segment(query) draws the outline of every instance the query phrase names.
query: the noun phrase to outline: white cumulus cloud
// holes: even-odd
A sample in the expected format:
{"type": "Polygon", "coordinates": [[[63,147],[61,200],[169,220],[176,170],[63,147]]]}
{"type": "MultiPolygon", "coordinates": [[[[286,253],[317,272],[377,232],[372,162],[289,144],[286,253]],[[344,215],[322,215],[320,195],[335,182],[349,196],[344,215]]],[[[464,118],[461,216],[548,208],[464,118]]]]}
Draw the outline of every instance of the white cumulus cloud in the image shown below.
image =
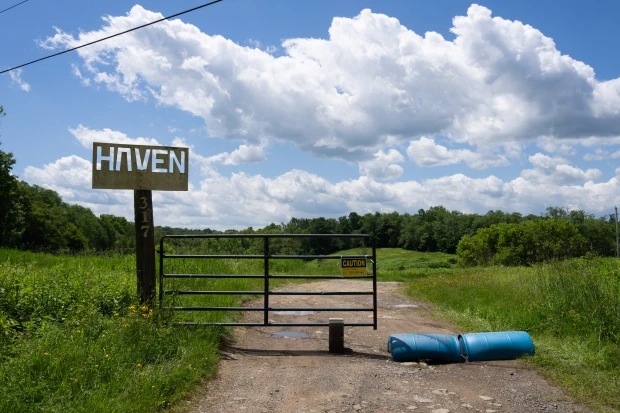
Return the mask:
{"type": "MultiPolygon", "coordinates": [[[[334,17],[323,38],[284,39],[277,55],[257,42],[244,46],[222,36],[206,34],[194,25],[173,19],[78,50],[82,64],[72,70],[85,87],[104,87],[130,101],[139,100],[184,111],[205,120],[207,135],[234,141],[237,149],[212,155],[193,152],[190,161],[199,166],[189,192],[155,195],[162,225],[225,228],[263,225],[303,216],[332,216],[379,211],[414,211],[436,205],[465,212],[485,212],[492,209],[538,214],[548,206],[564,206],[599,213],[620,202],[620,170],[611,173],[572,162],[578,155],[587,161],[618,158],[620,139],[620,78],[599,82],[592,67],[560,52],[552,39],[527,24],[498,17],[485,7],[473,4],[464,15],[453,18],[453,41],[431,31],[421,35],[397,19],[365,9],[353,17],[334,17]],[[288,170],[270,178],[241,171],[225,174],[221,165],[243,165],[267,160],[266,148],[291,146],[312,156],[357,163],[359,177],[327,179],[327,171],[288,170]],[[442,167],[455,164],[476,170],[474,178],[465,171],[432,179],[411,179],[410,168],[442,167]],[[512,177],[483,170],[511,166],[512,177]],[[548,152],[531,154],[531,145],[548,152]],[[527,170],[519,170],[528,159],[527,170]]],[[[67,157],[39,168],[26,169],[27,180],[53,189],[100,212],[128,214],[127,192],[83,190],[90,168],[82,158],[67,157]]],[[[72,35],[60,30],[41,44],[52,49],[66,49],[159,19],[163,16],[136,4],[125,16],[106,16],[101,28],[72,35]]],[[[94,130],[81,125],[69,131],[85,148],[95,141],[158,144],[155,138],[130,137],[112,129],[94,130]]]]}
{"type": "Polygon", "coordinates": [[[250,163],[256,163],[264,161],[267,159],[265,151],[265,147],[266,141],[264,141],[258,145],[249,145],[243,144],[230,153],[221,153],[210,156],[207,160],[208,163],[214,163],[218,162],[227,165],[238,165],[250,163]]]}
{"type": "Polygon", "coordinates": [[[521,176],[529,182],[533,184],[548,183],[559,185],[576,185],[595,180],[601,176],[601,171],[597,169],[589,169],[585,170],[569,165],[565,159],[561,158],[555,158],[539,153],[529,157],[529,162],[533,165],[533,169],[527,169],[522,171],[521,176]]]}
{"type": "Polygon", "coordinates": [[[434,139],[426,137],[421,137],[420,139],[411,141],[407,149],[407,154],[412,161],[421,166],[438,166],[464,163],[472,168],[481,169],[493,166],[500,166],[507,165],[508,161],[505,156],[492,153],[477,152],[467,149],[455,149],[451,150],[444,146],[436,143],[434,139]]]}
{"type": "Polygon", "coordinates": [[[400,164],[405,160],[401,153],[396,150],[392,149],[387,152],[378,151],[371,160],[360,162],[360,174],[364,176],[369,176],[381,180],[393,180],[399,178],[403,173],[403,168],[400,164]]]}
{"type": "MultiPolygon", "coordinates": [[[[370,159],[387,144],[440,133],[456,141],[475,145],[532,139],[544,136],[563,138],[594,136],[607,137],[620,135],[620,81],[597,82],[592,68],[561,53],[551,39],[529,25],[493,16],[490,9],[473,4],[464,16],[455,16],[452,31],[456,37],[452,42],[433,32],[420,35],[394,18],[365,9],[353,18],[334,17],[326,39],[288,39],[283,42],[283,55],[275,56],[259,48],[239,45],[221,36],[204,34],[198,27],[175,19],[78,50],[86,70],[80,77],[90,76],[90,82],[104,85],[129,100],[152,99],[202,117],[212,135],[249,141],[266,138],[290,140],[303,150],[322,155],[351,159],[370,159]]],[[[137,5],[126,15],[106,17],[102,28],[73,36],[61,31],[42,42],[46,47],[59,48],[71,47],[161,18],[161,14],[149,11],[137,5]]]]}
{"type": "Polygon", "coordinates": [[[69,128],[69,132],[76,138],[81,145],[88,149],[92,148],[93,142],[121,143],[125,144],[148,145],[160,145],[156,139],[152,138],[145,138],[141,137],[135,138],[131,138],[124,133],[107,128],[100,130],[94,130],[80,124],[74,128],[69,128]]]}

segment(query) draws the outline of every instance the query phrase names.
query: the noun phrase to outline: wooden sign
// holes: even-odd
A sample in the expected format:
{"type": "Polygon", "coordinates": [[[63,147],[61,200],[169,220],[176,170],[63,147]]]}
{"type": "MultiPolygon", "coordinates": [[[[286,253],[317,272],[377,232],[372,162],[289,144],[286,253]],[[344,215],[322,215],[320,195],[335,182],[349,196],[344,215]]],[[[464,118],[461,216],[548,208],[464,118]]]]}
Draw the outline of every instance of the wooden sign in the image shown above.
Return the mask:
{"type": "Polygon", "coordinates": [[[189,148],[152,146],[94,142],[93,147],[92,178],[92,187],[102,189],[164,190],[173,191],[188,191],[189,148]]]}
{"type": "Polygon", "coordinates": [[[151,304],[156,292],[154,233],[152,190],[188,191],[189,148],[151,146],[94,142],[93,147],[92,176],[92,188],[101,189],[134,189],[134,219],[136,235],[136,253],[137,291],[141,304],[151,304]]]}

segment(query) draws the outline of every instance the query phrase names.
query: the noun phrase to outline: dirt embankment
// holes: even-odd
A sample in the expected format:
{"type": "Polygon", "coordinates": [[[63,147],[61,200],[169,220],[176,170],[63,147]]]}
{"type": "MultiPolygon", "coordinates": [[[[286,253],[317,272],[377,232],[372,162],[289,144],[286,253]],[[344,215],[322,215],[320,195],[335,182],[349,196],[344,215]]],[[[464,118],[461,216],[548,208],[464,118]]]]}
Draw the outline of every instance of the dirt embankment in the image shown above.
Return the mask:
{"type": "MultiPolygon", "coordinates": [[[[433,365],[412,362],[394,363],[386,349],[387,336],[396,333],[457,333],[450,325],[431,319],[427,305],[405,299],[399,283],[379,283],[379,327],[376,331],[368,327],[345,327],[345,355],[335,355],[328,352],[328,329],[324,327],[259,327],[235,329],[236,341],[224,351],[217,378],[184,403],[190,413],[256,412],[261,413],[414,412],[442,413],[457,412],[512,412],[521,413],[544,412],[590,412],[587,408],[574,402],[559,389],[550,385],[524,363],[517,361],[480,362],[433,365]]],[[[277,307],[336,307],[369,305],[369,297],[273,296],[270,303],[277,307]]],[[[369,321],[370,313],[310,313],[274,314],[272,320],[280,322],[326,321],[330,317],[343,317],[348,321],[369,321]]],[[[285,287],[289,290],[308,290],[317,291],[369,289],[365,282],[336,280],[285,287]]],[[[261,315],[255,313],[246,315],[247,320],[258,320],[261,315]]]]}

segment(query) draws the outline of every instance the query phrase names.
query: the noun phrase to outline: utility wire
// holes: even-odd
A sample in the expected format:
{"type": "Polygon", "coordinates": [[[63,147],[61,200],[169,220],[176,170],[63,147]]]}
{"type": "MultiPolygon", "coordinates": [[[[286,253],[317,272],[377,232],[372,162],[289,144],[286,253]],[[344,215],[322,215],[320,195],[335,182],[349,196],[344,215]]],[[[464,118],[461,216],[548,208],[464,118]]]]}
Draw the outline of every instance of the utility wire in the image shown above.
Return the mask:
{"type": "Polygon", "coordinates": [[[160,22],[177,17],[220,2],[224,0],[215,0],[178,13],[144,24],[109,36],[87,43],[59,52],[47,56],[0,71],[0,74],[2,74],[51,58],[88,46],[134,31],[135,31],[160,22]]]}
{"type": "Polygon", "coordinates": [[[24,0],[20,2],[3,10],[0,10],[0,14],[1,14],[20,5],[29,1],[30,0],[24,0]]]}

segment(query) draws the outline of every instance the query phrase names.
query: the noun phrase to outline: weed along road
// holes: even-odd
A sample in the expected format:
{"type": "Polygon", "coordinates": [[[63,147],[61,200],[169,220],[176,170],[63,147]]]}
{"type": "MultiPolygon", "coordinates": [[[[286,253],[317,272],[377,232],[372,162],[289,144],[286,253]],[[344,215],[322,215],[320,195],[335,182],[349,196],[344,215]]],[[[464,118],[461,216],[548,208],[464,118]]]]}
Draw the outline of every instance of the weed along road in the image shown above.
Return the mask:
{"type": "MultiPolygon", "coordinates": [[[[240,327],[234,329],[234,340],[223,350],[217,378],[205,385],[187,400],[179,404],[179,411],[197,412],[274,412],[289,413],[386,412],[422,412],[437,413],[460,412],[512,412],[521,413],[544,412],[590,412],[586,408],[574,402],[559,389],[549,384],[521,360],[440,364],[393,361],[386,348],[387,336],[398,333],[458,334],[450,325],[432,318],[430,309],[426,304],[409,300],[402,293],[400,283],[378,283],[378,331],[368,327],[345,327],[345,354],[333,354],[328,351],[328,329],[321,327],[240,327]]],[[[368,304],[369,297],[351,296],[273,296],[278,306],[310,307],[351,306],[368,304]]],[[[307,311],[293,313],[276,313],[271,315],[273,322],[326,322],[329,317],[341,317],[348,321],[368,321],[361,318],[373,317],[367,313],[335,314],[307,311]]],[[[335,280],[289,286],[287,290],[315,290],[336,291],[351,287],[351,281],[335,280]]],[[[255,321],[260,315],[254,312],[245,315],[246,321],[255,321]]],[[[363,290],[365,281],[353,281],[363,290]]]]}

